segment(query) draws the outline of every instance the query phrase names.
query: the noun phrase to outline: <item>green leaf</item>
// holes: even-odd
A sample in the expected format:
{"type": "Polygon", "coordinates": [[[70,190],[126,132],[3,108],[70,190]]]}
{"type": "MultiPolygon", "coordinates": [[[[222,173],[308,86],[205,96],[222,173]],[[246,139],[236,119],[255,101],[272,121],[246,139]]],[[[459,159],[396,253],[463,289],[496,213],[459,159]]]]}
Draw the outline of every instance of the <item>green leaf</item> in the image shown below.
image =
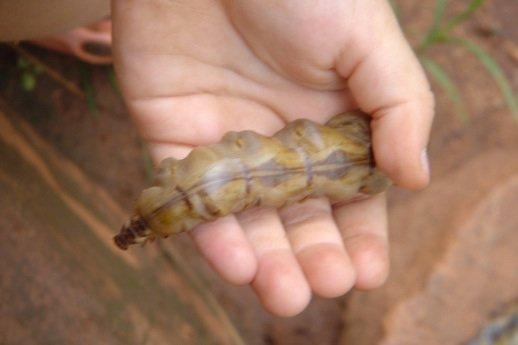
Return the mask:
{"type": "Polygon", "coordinates": [[[20,79],[22,89],[28,92],[33,91],[36,85],[36,79],[35,75],[27,71],[24,71],[21,75],[21,81],[20,79]]]}
{"type": "Polygon", "coordinates": [[[456,16],[448,22],[445,26],[443,30],[444,34],[449,32],[456,26],[465,21],[469,19],[472,15],[485,1],[486,0],[472,0],[465,10],[460,14],[456,16]]]}
{"type": "Polygon", "coordinates": [[[113,91],[121,98],[122,98],[122,95],[118,85],[114,69],[112,68],[114,67],[110,67],[107,72],[107,74],[108,80],[113,91]]]}
{"type": "Polygon", "coordinates": [[[80,73],[81,77],[81,84],[83,91],[85,95],[87,106],[91,114],[95,116],[99,116],[99,110],[95,98],[95,91],[93,86],[92,81],[91,71],[88,65],[82,63],[79,68],[80,73]]]}
{"type": "Polygon", "coordinates": [[[418,47],[418,51],[422,53],[431,45],[435,42],[441,38],[441,32],[440,28],[444,17],[447,0],[436,0],[436,6],[434,11],[434,15],[433,22],[429,29],[427,33],[421,42],[418,47]]]}
{"type": "Polygon", "coordinates": [[[461,44],[476,56],[496,82],[511,112],[511,114],[518,122],[518,104],[510,83],[502,70],[496,61],[481,47],[477,44],[469,40],[460,38],[453,38],[448,41],[454,43],[461,44]]]}
{"type": "Polygon", "coordinates": [[[422,64],[429,73],[437,82],[451,101],[453,102],[455,109],[455,114],[459,117],[461,121],[465,123],[469,121],[469,116],[467,112],[461,97],[461,93],[453,81],[442,67],[432,60],[422,56],[421,60],[422,64]]]}

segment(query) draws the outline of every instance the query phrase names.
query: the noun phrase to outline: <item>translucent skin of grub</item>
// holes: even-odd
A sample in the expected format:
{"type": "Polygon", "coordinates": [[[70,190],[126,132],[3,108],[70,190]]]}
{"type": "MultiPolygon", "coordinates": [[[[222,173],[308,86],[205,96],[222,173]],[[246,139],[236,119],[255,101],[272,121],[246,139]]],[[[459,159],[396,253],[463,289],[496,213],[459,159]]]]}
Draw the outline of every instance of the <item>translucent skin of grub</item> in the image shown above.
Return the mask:
{"type": "Polygon", "coordinates": [[[158,236],[163,237],[189,230],[201,223],[257,206],[282,207],[308,198],[325,196],[333,203],[345,202],[384,191],[390,184],[389,180],[376,169],[371,147],[369,117],[361,112],[353,112],[336,115],[324,125],[302,119],[292,122],[271,137],[266,137],[251,131],[229,132],[217,144],[195,148],[186,158],[179,160],[168,158],[161,163],[157,171],[155,186],[143,191],[137,202],[133,217],[115,238],[116,245],[125,250],[129,244],[140,243],[158,236]]]}

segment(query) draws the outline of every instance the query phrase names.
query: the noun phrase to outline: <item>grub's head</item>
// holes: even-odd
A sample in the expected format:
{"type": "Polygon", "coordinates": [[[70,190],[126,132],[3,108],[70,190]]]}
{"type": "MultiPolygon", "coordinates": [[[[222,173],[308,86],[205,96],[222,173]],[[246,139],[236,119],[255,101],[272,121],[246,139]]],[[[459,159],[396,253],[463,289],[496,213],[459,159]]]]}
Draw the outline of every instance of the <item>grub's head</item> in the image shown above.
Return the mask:
{"type": "Polygon", "coordinates": [[[114,242],[120,249],[125,250],[131,245],[136,244],[143,244],[149,241],[154,239],[154,236],[150,229],[148,228],[146,220],[139,216],[134,216],[127,222],[123,225],[119,233],[113,238],[114,242]]]}

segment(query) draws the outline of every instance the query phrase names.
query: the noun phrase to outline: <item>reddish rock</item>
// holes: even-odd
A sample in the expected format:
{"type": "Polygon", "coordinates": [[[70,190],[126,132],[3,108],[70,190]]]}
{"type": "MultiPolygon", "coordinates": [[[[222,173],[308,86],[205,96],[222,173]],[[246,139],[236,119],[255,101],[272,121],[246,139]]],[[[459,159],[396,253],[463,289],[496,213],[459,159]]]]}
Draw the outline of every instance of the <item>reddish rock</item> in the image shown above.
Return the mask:
{"type": "Polygon", "coordinates": [[[392,273],[386,285],[379,290],[371,292],[355,292],[350,296],[344,315],[344,329],[341,340],[343,344],[398,344],[461,344],[474,337],[488,320],[518,299],[518,161],[518,126],[506,112],[499,112],[492,117],[480,118],[460,129],[447,128],[447,117],[439,118],[437,125],[442,131],[436,134],[431,146],[432,166],[436,168],[433,181],[429,188],[416,194],[398,191],[393,195],[390,209],[392,261],[392,273]]]}

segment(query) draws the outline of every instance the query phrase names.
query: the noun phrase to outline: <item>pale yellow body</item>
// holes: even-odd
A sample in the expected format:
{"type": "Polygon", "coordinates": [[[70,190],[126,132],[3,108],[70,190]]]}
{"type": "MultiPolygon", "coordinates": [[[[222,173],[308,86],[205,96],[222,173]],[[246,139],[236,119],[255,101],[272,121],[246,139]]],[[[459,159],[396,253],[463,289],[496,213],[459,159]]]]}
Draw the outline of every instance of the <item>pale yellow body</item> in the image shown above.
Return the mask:
{"type": "Polygon", "coordinates": [[[390,182],[375,168],[371,148],[368,116],[360,113],[348,113],[335,116],[325,126],[306,120],[297,120],[269,138],[250,131],[227,133],[219,143],[209,146],[196,148],[183,160],[167,159],[161,163],[157,174],[155,186],[144,190],[138,201],[132,221],[123,228],[115,241],[121,248],[157,236],[163,237],[191,229],[203,222],[260,205],[279,207],[311,197],[326,196],[332,203],[348,201],[361,195],[378,193],[386,189],[390,182]]]}

